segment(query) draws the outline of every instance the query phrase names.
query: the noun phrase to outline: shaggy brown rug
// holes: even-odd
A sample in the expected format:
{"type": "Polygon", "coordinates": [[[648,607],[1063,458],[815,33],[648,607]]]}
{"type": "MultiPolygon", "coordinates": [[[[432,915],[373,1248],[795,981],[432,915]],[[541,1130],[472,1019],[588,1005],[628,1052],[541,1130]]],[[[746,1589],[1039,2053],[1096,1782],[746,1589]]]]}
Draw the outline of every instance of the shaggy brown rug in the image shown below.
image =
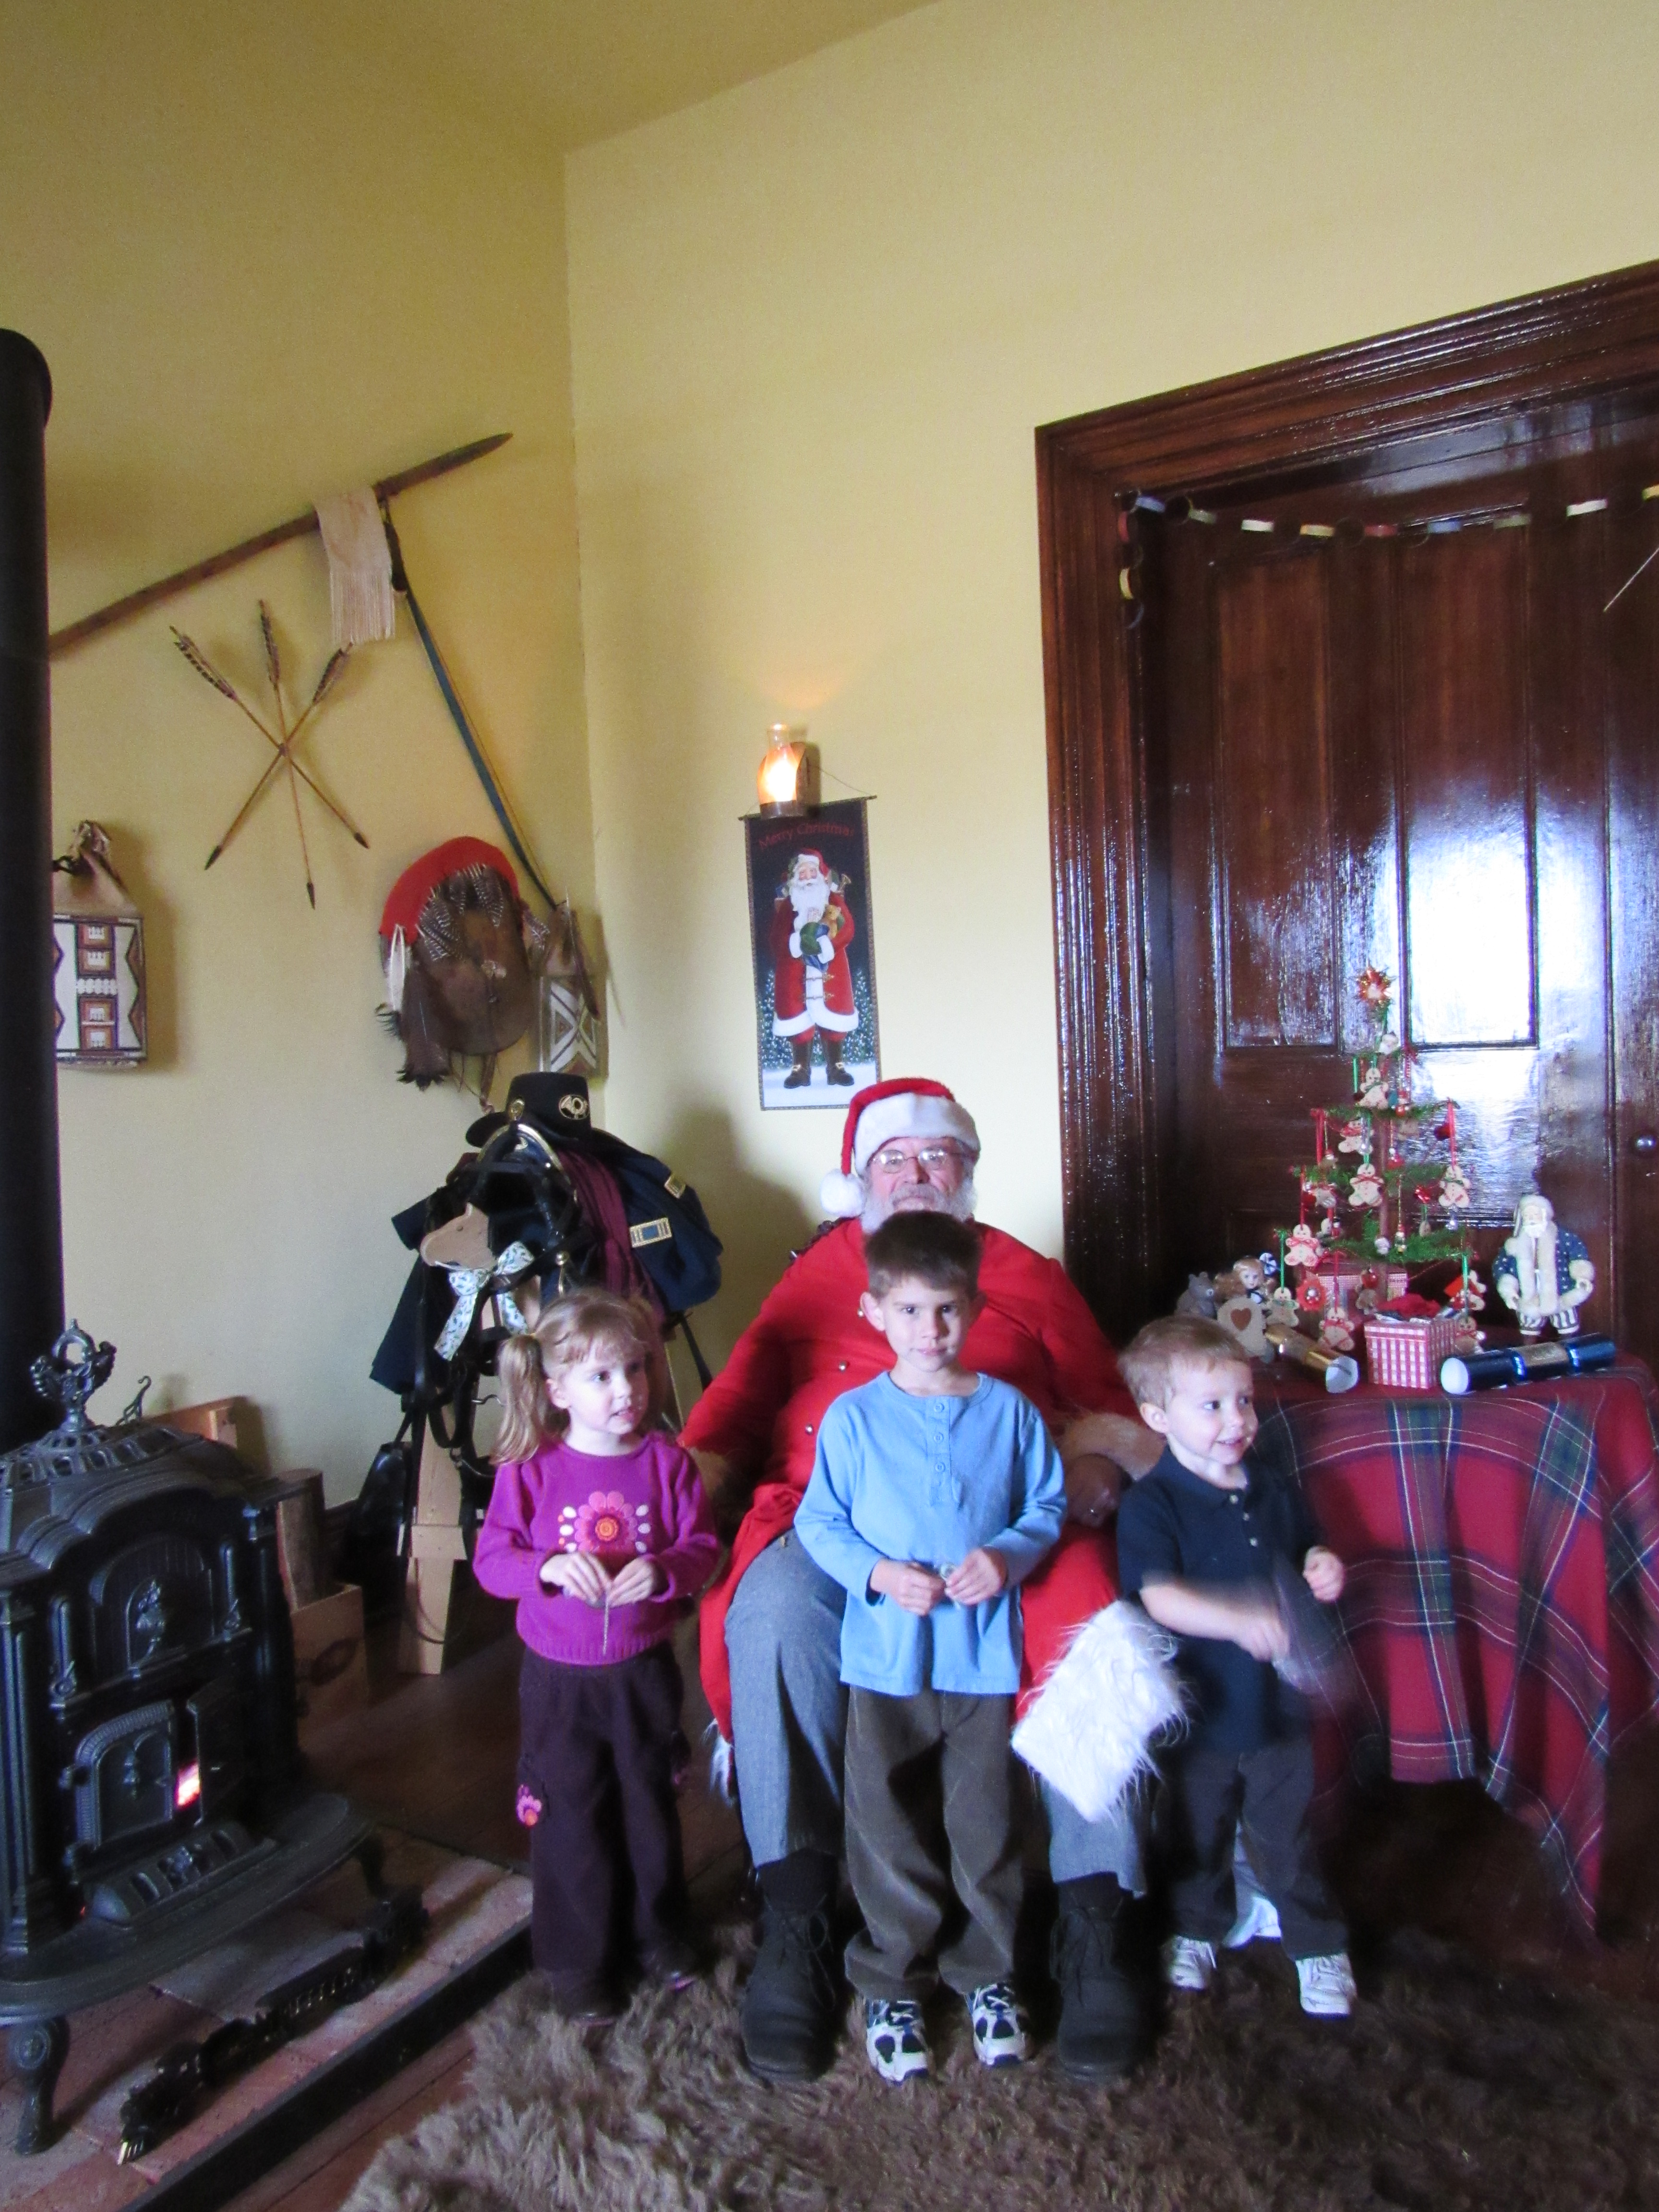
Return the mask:
{"type": "Polygon", "coordinates": [[[832,2073],[809,2089],[770,2090],[747,2076],[738,2053],[736,1996],[752,1939],[744,1929],[726,1931],[715,1975],[682,1996],[641,1996],[614,2030],[585,2035],[556,2020],[534,1977],[509,1991],[478,2023],[471,2094],[380,2151],[348,2202],[348,2212],[761,2212],[917,2207],[919,2212],[1060,2212],[1108,2207],[1127,2212],[1327,2212],[1327,2208],[1403,2207],[1413,2212],[1575,2212],[1659,2205],[1659,2009],[1585,1990],[1566,1993],[1489,1968],[1429,1936],[1402,1934],[1362,1976],[1363,2002],[1352,2023],[1313,2023],[1298,2012],[1292,1972],[1277,1947],[1257,1946],[1227,1960],[1213,1990],[1173,2004],[1150,2063],[1127,2085],[1091,2091],[1067,2085],[1042,2050],[1026,2068],[989,2075],[975,2062],[961,2009],[947,1999],[934,2015],[935,2075],[896,2091],[877,2081],[851,2028],[832,2073]]]}

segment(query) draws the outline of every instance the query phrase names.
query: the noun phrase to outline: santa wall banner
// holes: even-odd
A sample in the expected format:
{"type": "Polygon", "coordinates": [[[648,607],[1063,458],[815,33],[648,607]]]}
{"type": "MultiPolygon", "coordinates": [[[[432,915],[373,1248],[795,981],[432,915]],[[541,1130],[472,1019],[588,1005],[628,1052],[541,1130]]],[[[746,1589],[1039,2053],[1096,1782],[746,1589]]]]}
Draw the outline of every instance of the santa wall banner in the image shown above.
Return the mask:
{"type": "Polygon", "coordinates": [[[796,817],[748,817],[744,820],[762,1108],[843,1108],[853,1090],[881,1079],[865,799],[830,803],[796,817]]]}

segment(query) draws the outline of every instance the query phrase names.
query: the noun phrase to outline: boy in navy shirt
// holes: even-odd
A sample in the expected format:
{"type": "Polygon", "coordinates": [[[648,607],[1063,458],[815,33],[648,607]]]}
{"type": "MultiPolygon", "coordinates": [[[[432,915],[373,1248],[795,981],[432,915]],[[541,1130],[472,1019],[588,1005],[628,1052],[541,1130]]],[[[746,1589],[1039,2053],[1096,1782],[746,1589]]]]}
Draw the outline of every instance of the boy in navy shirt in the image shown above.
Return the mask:
{"type": "Polygon", "coordinates": [[[1164,1456],[1121,1501],[1117,1519],[1121,1588],[1177,1638],[1177,1662],[1188,1689],[1191,1730],[1163,1762],[1172,1799],[1172,1893],[1176,1932],[1164,1949],[1165,1978],[1174,1988],[1203,1990],[1216,1972],[1216,1946],[1234,1923],[1233,1852],[1238,1826],[1252,1869],[1278,1913],[1284,1942],[1297,1966],[1303,2010],[1322,2016],[1346,2016],[1356,1996],[1343,1924],[1320,1874],[1305,1820],[1314,1782],[1306,1705],[1274,1669],[1290,1650],[1290,1632],[1274,1577],[1299,1572],[1316,1601],[1334,1603],[1345,1584],[1342,1562],[1321,1544],[1298,1490],[1249,1457],[1257,1431],[1251,1369],[1224,1328],[1198,1317],[1176,1316],[1147,1324],[1121,1357],[1121,1367],[1146,1424],[1167,1439],[1164,1456]]]}
{"type": "Polygon", "coordinates": [[[849,1874],[866,1925],[847,1948],[847,1975],[865,2000],[867,2055],[882,2078],[896,2083],[929,2069],[921,2002],[939,1978],[968,2000],[977,2057],[994,2067],[1024,2058],[1026,2031],[1010,1981],[1023,1872],[1012,1794],[1009,1734],[1022,1651],[1017,1585],[1058,1539],[1066,1508],[1060,1458],[1036,1407],[1007,1383],[962,1369],[962,1344],[977,1312],[978,1235],[971,1225],[934,1212],[900,1212],[868,1237],[863,1316],[886,1336],[895,1356],[890,1371],[835,1401],[823,1419],[813,1474],[795,1518],[794,1530],[811,1557],[849,1592],[842,1634],[842,1680],[850,1687],[846,1747],[846,1832],[849,1874]],[[967,1919],[942,1945],[939,1936],[957,1900],[967,1919]],[[942,1824],[949,1863],[935,1842],[942,1824]]]}

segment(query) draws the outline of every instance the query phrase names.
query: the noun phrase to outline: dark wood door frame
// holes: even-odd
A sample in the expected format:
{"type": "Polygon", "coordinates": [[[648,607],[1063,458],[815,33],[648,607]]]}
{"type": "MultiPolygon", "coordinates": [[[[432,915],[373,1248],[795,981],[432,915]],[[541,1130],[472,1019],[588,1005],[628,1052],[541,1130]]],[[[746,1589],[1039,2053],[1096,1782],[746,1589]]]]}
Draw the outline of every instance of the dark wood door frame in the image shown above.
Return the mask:
{"type": "Polygon", "coordinates": [[[1604,422],[1659,404],[1659,262],[1042,428],[1036,441],[1067,1265],[1109,1331],[1121,1337],[1148,1315],[1163,1244],[1161,1193],[1170,1148],[1169,1111],[1155,1077],[1169,972],[1150,784],[1139,627],[1146,603],[1124,597],[1122,572],[1136,577],[1133,507],[1137,495],[1194,500],[1360,483],[1419,465],[1431,475],[1437,454],[1463,468],[1500,453],[1522,418],[1604,422]]]}

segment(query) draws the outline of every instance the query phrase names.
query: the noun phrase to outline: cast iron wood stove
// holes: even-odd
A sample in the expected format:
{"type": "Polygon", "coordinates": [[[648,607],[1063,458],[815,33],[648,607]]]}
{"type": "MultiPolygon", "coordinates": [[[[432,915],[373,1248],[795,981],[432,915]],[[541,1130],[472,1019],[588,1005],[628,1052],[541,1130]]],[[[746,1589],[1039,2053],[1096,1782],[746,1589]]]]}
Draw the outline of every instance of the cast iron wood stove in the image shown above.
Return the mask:
{"type": "Polygon", "coordinates": [[[0,331],[0,2024],[27,2094],[17,2148],[33,2152],[50,2139],[52,2091],[69,2045],[68,2014],[136,1987],[234,1935],[355,1853],[378,1889],[378,1862],[369,1826],[338,1796],[306,1791],[298,1744],[292,1633],[276,1558],[276,1482],[248,1471],[228,1449],[139,1418],[103,1430],[87,1419],[86,1402],[112,1367],[113,1349],[63,1323],[52,972],[43,438],[51,388],[44,360],[17,333],[0,331]],[[43,1437],[49,1398],[57,1399],[59,1425],[43,1437]]]}

